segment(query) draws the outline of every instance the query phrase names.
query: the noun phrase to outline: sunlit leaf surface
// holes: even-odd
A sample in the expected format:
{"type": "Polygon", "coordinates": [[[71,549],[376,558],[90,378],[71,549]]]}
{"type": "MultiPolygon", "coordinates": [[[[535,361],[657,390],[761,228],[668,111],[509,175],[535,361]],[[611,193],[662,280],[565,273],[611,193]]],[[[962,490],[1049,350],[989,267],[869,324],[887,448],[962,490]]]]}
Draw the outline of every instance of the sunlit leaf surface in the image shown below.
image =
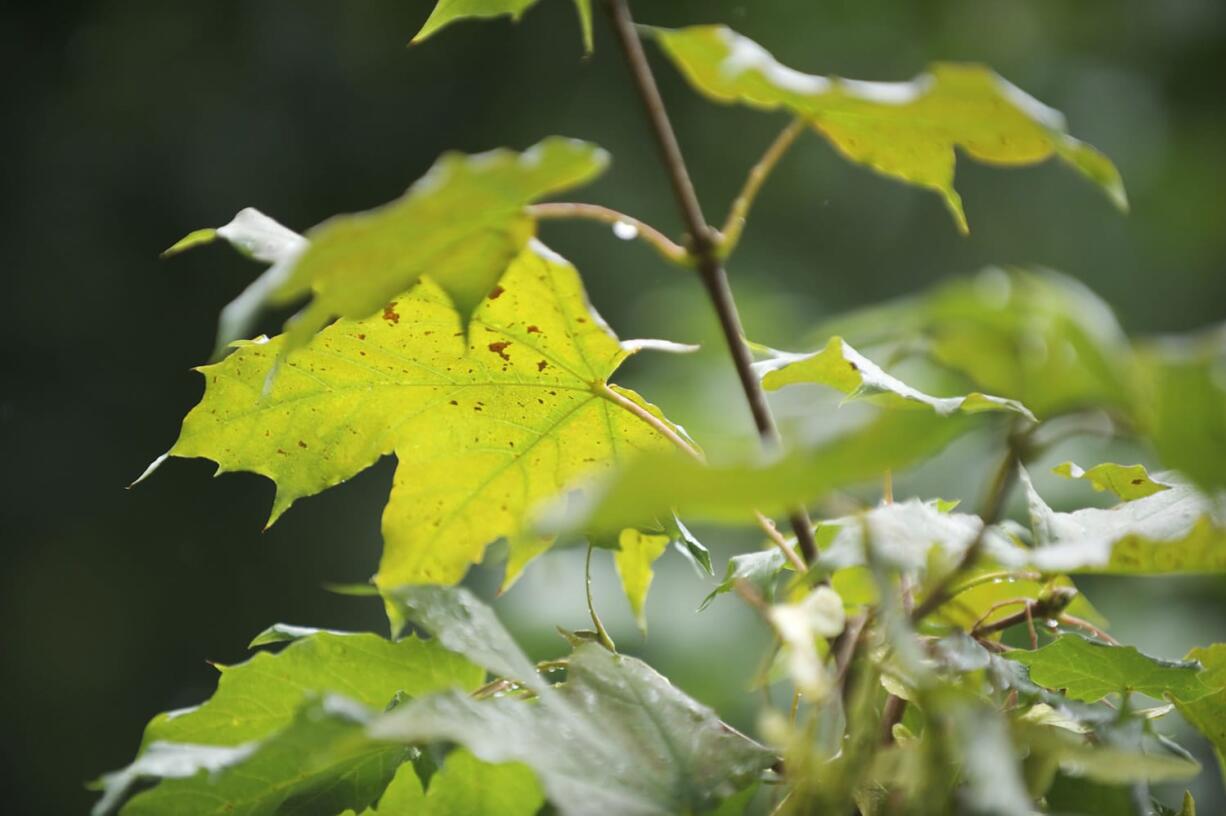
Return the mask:
{"type": "Polygon", "coordinates": [[[719,102],[740,103],[767,110],[783,109],[805,119],[851,161],[867,165],[879,173],[939,192],[962,232],[968,229],[961,198],[954,188],[955,147],[978,161],[1001,166],[1027,165],[1058,157],[1102,188],[1119,208],[1128,207],[1120,174],[1104,155],[1068,134],[1063,115],[1030,96],[983,65],[936,63],[925,73],[907,82],[868,82],[805,74],[778,63],[762,46],[724,26],[695,26],[677,30],[653,29],[655,39],[696,89],[719,102]]]}
{"type": "MultiPolygon", "coordinates": [[[[321,333],[315,342],[286,360],[265,394],[265,384],[286,340],[245,343],[221,363],[201,368],[207,386],[203,401],[188,415],[171,456],[212,458],[222,471],[247,470],[268,476],[278,486],[271,521],[299,498],[319,492],[355,475],[386,454],[395,453],[399,462],[383,522],[385,548],[376,582],[383,589],[413,582],[455,582],[482,556],[486,545],[503,536],[517,539],[525,516],[537,503],[554,498],[575,481],[644,452],[671,448],[671,443],[640,416],[615,403],[605,381],[636,346],[623,347],[588,304],[575,268],[536,242],[520,255],[475,313],[467,335],[443,291],[428,282],[384,304],[375,316],[359,321],[342,320],[321,333]]],[[[615,394],[651,413],[659,414],[632,392],[617,388],[615,394]]]]}

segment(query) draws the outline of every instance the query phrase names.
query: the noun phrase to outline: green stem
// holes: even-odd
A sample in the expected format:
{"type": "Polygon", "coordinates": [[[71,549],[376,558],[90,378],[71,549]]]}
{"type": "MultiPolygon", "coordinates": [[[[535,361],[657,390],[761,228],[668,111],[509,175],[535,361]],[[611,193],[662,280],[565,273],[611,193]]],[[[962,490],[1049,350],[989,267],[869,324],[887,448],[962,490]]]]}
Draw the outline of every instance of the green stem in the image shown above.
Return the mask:
{"type": "Polygon", "coordinates": [[[805,121],[797,117],[775,139],[757,163],[751,169],[743,187],[731,206],[729,214],[722,229],[719,249],[720,255],[725,258],[731,255],[737,246],[746,223],[749,212],[765,182],[779,161],[807,126],[805,121]]]}
{"type": "Polygon", "coordinates": [[[592,589],[591,570],[591,560],[594,547],[589,543],[587,551],[585,566],[585,574],[586,594],[588,609],[593,625],[600,643],[611,652],[616,653],[616,647],[604,626],[595,608],[592,589]]]}

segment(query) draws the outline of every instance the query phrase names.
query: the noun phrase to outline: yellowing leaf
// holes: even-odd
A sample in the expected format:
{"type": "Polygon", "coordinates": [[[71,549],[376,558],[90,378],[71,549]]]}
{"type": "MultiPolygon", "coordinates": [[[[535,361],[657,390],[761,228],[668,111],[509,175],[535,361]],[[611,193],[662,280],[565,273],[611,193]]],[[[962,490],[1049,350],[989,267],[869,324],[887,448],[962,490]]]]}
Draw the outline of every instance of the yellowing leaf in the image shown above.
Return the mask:
{"type": "Polygon", "coordinates": [[[614,563],[639,628],[646,631],[645,602],[653,577],[652,565],[663,553],[671,539],[670,535],[649,533],[634,529],[622,530],[618,538],[619,549],[614,553],[614,563]]]}
{"type": "Polygon", "coordinates": [[[213,232],[197,231],[171,248],[171,253],[205,242],[211,237],[225,238],[249,256],[274,264],[224,311],[219,345],[239,339],[257,310],[267,304],[287,304],[311,293],[313,300],[289,322],[286,352],[304,344],[334,317],[361,319],[374,314],[426,275],[445,291],[466,321],[534,234],[535,222],[523,209],[534,200],[588,182],[606,168],[609,154],[591,143],[551,136],[522,153],[501,149],[475,155],[447,153],[399,199],[372,211],[335,217],[308,231],[304,239],[254,210],[245,210],[229,225],[213,232]]]}
{"type": "Polygon", "coordinates": [[[1118,171],[1104,155],[1067,134],[1064,115],[1034,99],[983,65],[940,63],[908,82],[868,82],[804,74],[778,63],[762,46],[724,26],[695,26],[677,30],[655,29],[655,35],[664,50],[696,89],[719,102],[740,103],[767,110],[784,109],[804,118],[850,160],[867,165],[879,173],[939,192],[962,232],[968,231],[960,197],[954,188],[955,146],[981,162],[1006,166],[1032,164],[1057,156],[1104,189],[1115,204],[1124,210],[1128,203],[1118,171]]]}
{"type": "Polygon", "coordinates": [[[755,364],[766,390],[777,390],[787,385],[801,383],[813,383],[832,387],[854,398],[873,398],[877,402],[893,407],[927,407],[943,417],[959,412],[971,414],[989,411],[1004,411],[1017,413],[1032,421],[1037,421],[1027,408],[1015,400],[974,393],[963,396],[941,398],[932,396],[910,386],[887,373],[840,337],[834,336],[822,350],[809,354],[796,354],[776,352],[772,358],[755,364]]]}
{"type": "Polygon", "coordinates": [[[1065,462],[1053,468],[1053,473],[1072,479],[1082,479],[1089,482],[1096,491],[1101,492],[1109,490],[1121,499],[1127,501],[1146,497],[1170,488],[1170,486],[1152,478],[1143,465],[1122,465],[1111,463],[1103,463],[1086,470],[1071,462],[1065,462]]]}
{"type": "MultiPolygon", "coordinates": [[[[417,43],[429,37],[445,26],[458,20],[469,18],[489,18],[507,15],[517,22],[526,10],[535,4],[538,0],[439,0],[438,4],[419,32],[414,37],[412,42],[417,43]]],[[[592,25],[591,0],[574,0],[580,22],[585,50],[590,53],[592,49],[592,25]]]]}
{"type": "Polygon", "coordinates": [[[521,254],[475,314],[467,339],[454,309],[438,286],[427,283],[385,304],[376,316],[358,321],[343,320],[324,330],[313,344],[287,359],[265,395],[265,381],[286,339],[244,343],[223,362],[200,369],[206,380],[205,397],[188,416],[170,456],[212,458],[222,471],[245,470],[266,475],[278,485],[270,524],[296,500],[344,481],[393,452],[400,461],[383,521],[385,549],[375,584],[384,589],[406,583],[458,581],[494,539],[519,537],[525,513],[541,501],[554,498],[576,479],[610,467],[641,451],[658,451],[671,445],[659,431],[613,399],[632,401],[641,410],[659,414],[632,392],[606,386],[606,380],[637,345],[623,346],[589,306],[575,268],[536,242],[521,254]]]}

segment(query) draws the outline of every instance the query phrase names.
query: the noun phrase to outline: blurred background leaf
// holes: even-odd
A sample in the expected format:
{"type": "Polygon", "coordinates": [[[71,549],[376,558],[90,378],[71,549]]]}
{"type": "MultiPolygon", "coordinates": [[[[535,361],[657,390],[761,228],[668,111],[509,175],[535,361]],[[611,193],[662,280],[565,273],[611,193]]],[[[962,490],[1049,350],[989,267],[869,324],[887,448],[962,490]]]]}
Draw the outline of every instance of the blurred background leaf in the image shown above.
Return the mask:
{"type": "MultiPolygon", "coordinates": [[[[324,581],[363,582],[377,567],[380,517],[392,474],[388,461],[331,494],[303,503],[267,534],[259,533],[273,488],[250,474],[210,481],[208,464],[178,463],[128,494],[122,488],[171,442],[201,383],[188,369],[209,356],[219,309],[252,279],[254,267],[223,248],[204,249],[164,266],[156,253],[190,230],[254,204],[295,230],[395,198],[446,149],[524,148],[550,132],[595,140],[613,153],[614,166],[584,197],[622,209],[676,234],[680,227],[632,93],[598,18],[595,56],[584,61],[571,2],[543,1],[521,20],[452,26],[406,51],[434,4],[428,0],[272,0],[184,5],[138,0],[8,5],[0,14],[0,60],[6,70],[0,242],[5,249],[0,445],[6,460],[0,521],[7,560],[0,583],[3,634],[4,800],[13,812],[83,812],[93,795],[76,783],[129,760],[152,713],[201,701],[216,680],[205,660],[238,661],[249,638],[273,621],[351,629],[385,627],[378,604],[321,591],[324,581]]],[[[1226,60],[1226,7],[1215,0],[1011,3],[1004,0],[806,3],[675,0],[636,5],[644,24],[728,23],[801,71],[882,80],[906,80],[934,60],[978,60],[1068,116],[1071,130],[1113,158],[1127,183],[1133,214],[1122,218],[1092,186],[1052,164],[1007,172],[959,160],[958,184],[975,224],[970,237],[959,236],[938,198],[848,164],[817,137],[805,135],[765,189],[730,270],[750,337],[778,348],[813,348],[812,329],[844,310],[907,294],[991,263],[1048,266],[1081,281],[1111,305],[1128,334],[1186,331],[1226,317],[1226,244],[1220,192],[1226,184],[1226,112],[1219,83],[1226,60]]],[[[541,237],[580,266],[595,304],[623,337],[656,336],[706,343],[699,356],[631,360],[621,380],[664,408],[714,453],[741,445],[749,422],[697,282],[663,266],[650,249],[594,225],[549,223],[541,237]]],[[[753,728],[756,699],[744,692],[766,649],[764,626],[732,598],[693,614],[710,587],[674,552],[661,557],[646,612],[652,638],[640,640],[607,553],[597,553],[595,596],[616,640],[742,728],[753,728]]],[[[1105,579],[1078,581],[1120,638],[1168,659],[1226,635],[1226,589],[1221,578],[1105,579]]],[[[709,104],[653,53],[704,204],[715,220],[786,118],[709,104]]],[[[564,650],[552,626],[585,627],[580,550],[547,555],[498,604],[534,657],[564,650]]],[[[895,478],[896,495],[978,500],[999,440],[969,435],[924,467],[895,478]]],[[[1059,461],[1157,463],[1146,449],[1084,439],[1058,447],[1032,468],[1043,494],[1058,511],[1097,497],[1046,472],[1059,461]]],[[[721,574],[728,555],[760,546],[757,533],[696,528],[721,574]]],[[[1204,813],[1225,808],[1208,744],[1189,739],[1207,769],[1193,789],[1204,813]]],[[[797,421],[838,404],[780,392],[779,413],[797,421]]],[[[849,405],[823,415],[832,426],[864,416],[849,405]]],[[[499,576],[496,569],[473,576],[478,589],[492,593],[499,576]]]]}

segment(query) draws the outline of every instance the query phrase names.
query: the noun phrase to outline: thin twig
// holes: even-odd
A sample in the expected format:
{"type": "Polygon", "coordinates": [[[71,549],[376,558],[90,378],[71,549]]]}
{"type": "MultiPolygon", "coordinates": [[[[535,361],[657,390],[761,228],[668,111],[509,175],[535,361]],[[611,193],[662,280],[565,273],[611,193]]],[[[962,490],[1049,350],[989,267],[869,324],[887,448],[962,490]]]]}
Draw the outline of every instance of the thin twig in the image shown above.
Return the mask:
{"type": "MultiPolygon", "coordinates": [[[[740,320],[725,272],[721,264],[716,237],[705,219],[664,104],[637,33],[627,0],[608,0],[607,5],[619,45],[626,59],[637,92],[643,105],[689,236],[689,247],[701,279],[714,306],[743,390],[760,437],[768,448],[778,447],[779,434],[759,381],[752,369],[752,355],[744,341],[740,320]]],[[[811,523],[804,508],[796,508],[788,516],[805,562],[812,564],[818,556],[811,523]]]]}
{"type": "Polygon", "coordinates": [[[782,130],[756,164],[752,167],[740,192],[733,203],[722,230],[719,251],[721,256],[726,258],[732,254],[738,244],[747,220],[748,214],[759,192],[776,165],[806,127],[806,123],[798,117],[782,130]]]}
{"type": "Polygon", "coordinates": [[[594,606],[591,576],[591,560],[594,547],[589,542],[585,565],[585,578],[587,603],[590,616],[595,630],[600,643],[611,652],[616,653],[616,647],[604,626],[594,606]]]}
{"type": "Polygon", "coordinates": [[[549,202],[526,206],[527,213],[537,219],[580,219],[591,220],[615,226],[625,224],[628,231],[626,238],[637,237],[652,245],[665,260],[678,265],[691,266],[692,262],[686,249],[652,226],[638,219],[607,207],[589,203],[549,202]]]}

